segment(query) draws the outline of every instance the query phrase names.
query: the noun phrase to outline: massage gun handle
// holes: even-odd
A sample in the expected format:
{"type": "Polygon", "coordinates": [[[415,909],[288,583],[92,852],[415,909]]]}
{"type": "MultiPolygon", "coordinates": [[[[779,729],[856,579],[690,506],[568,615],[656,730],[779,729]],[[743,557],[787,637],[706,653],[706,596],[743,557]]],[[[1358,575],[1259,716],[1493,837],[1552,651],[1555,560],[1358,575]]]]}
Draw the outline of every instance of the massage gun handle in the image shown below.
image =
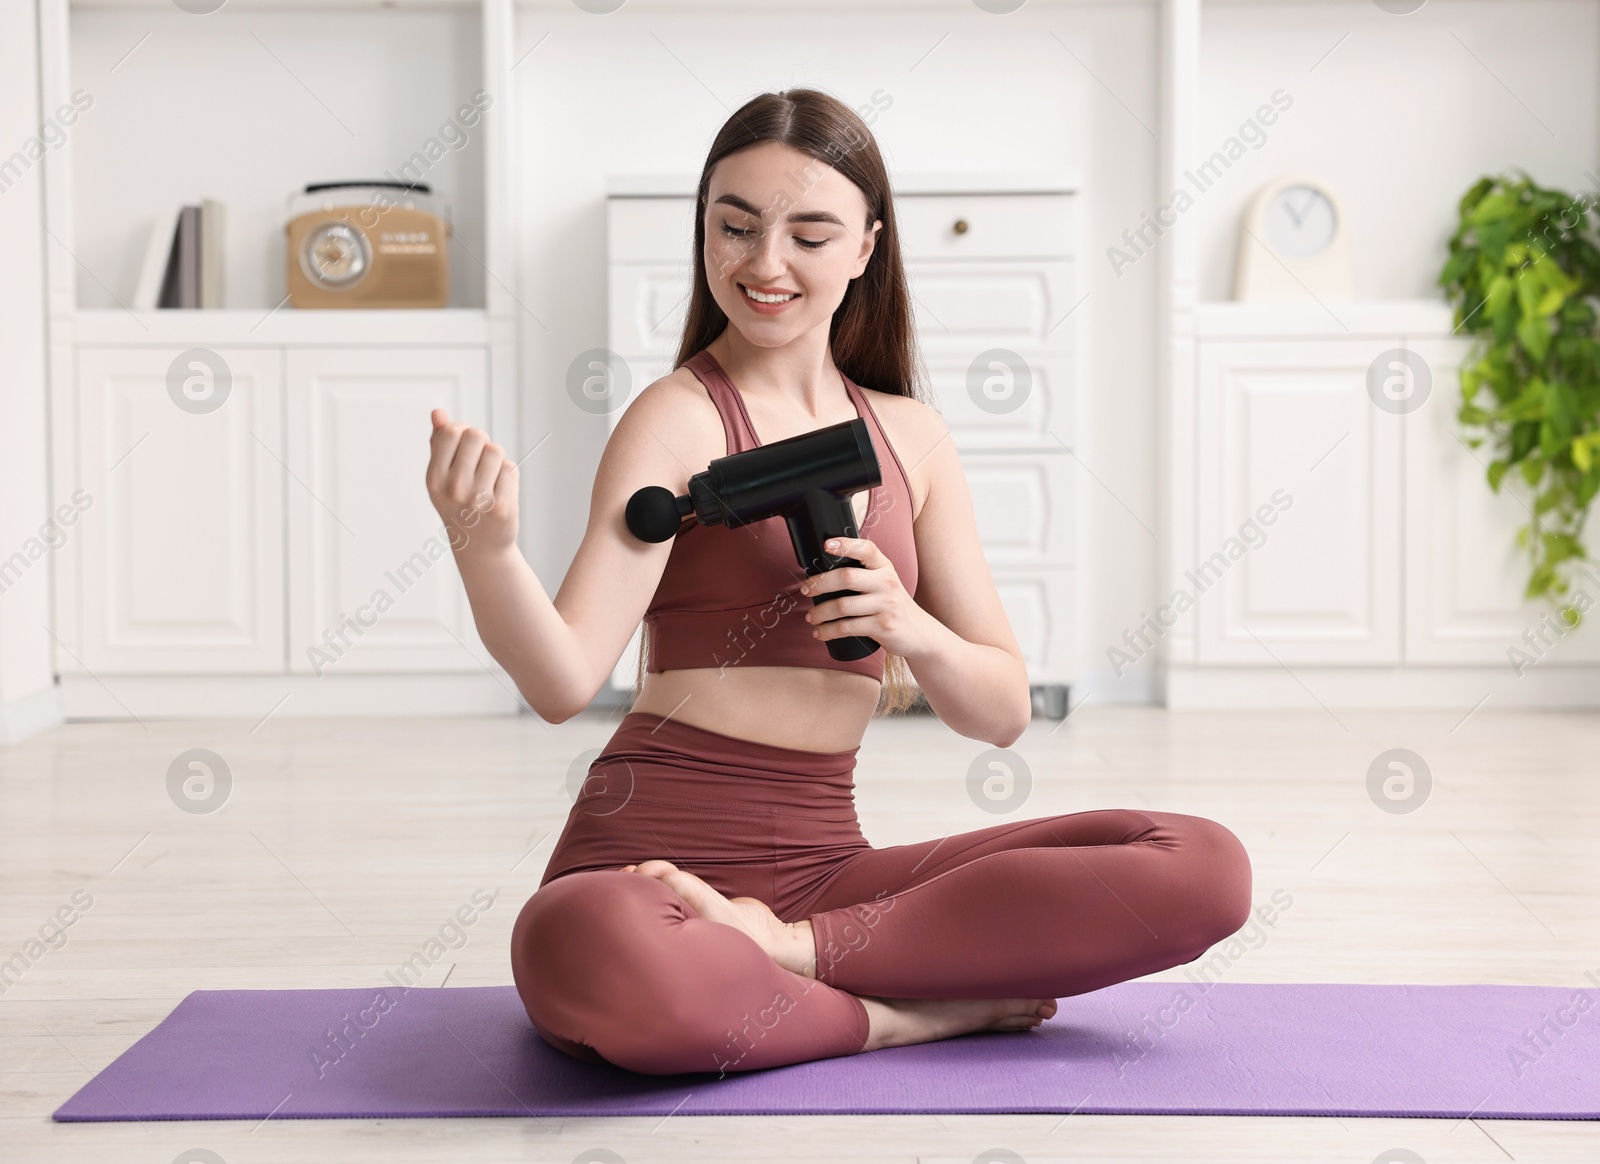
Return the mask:
{"type": "MultiPolygon", "coordinates": [[[[850,635],[826,640],[825,644],[831,657],[840,661],[851,661],[869,656],[879,648],[880,644],[870,637],[859,635],[850,635]]],[[[820,602],[861,593],[850,589],[841,589],[825,594],[812,595],[813,606],[820,602]]],[[[858,567],[862,564],[853,558],[836,558],[828,569],[840,567],[858,567]]]]}
{"type": "MultiPolygon", "coordinates": [[[[823,549],[827,539],[834,537],[854,538],[858,536],[854,510],[850,499],[827,490],[810,490],[802,504],[788,513],[787,522],[797,559],[803,566],[808,577],[840,567],[859,567],[863,564],[854,558],[831,555],[823,549]]],[[[839,661],[851,661],[867,657],[879,649],[880,643],[867,636],[851,635],[825,640],[830,657],[839,661]]],[[[811,595],[813,604],[861,592],[843,589],[824,594],[811,595]]]]}

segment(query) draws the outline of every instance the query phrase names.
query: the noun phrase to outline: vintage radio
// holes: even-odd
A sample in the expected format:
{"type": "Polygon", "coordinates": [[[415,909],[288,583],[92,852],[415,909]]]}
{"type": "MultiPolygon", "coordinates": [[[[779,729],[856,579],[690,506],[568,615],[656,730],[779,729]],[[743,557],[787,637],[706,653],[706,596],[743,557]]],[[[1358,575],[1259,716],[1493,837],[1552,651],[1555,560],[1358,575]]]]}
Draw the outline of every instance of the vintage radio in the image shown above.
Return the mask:
{"type": "Polygon", "coordinates": [[[290,305],[297,308],[441,308],[449,302],[448,209],[426,185],[381,182],[312,184],[290,200],[287,234],[287,285],[290,305]]]}

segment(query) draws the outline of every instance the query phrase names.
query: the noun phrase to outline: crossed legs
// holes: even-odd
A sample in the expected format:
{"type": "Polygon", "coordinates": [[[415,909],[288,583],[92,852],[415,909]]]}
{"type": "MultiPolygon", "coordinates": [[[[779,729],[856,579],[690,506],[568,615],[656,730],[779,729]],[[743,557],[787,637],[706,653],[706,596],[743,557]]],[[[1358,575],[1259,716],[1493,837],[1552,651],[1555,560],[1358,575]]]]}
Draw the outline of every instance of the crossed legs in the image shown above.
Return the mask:
{"type": "Polygon", "coordinates": [[[512,930],[512,965],[515,982],[535,1029],[551,1044],[578,1057],[652,1074],[753,1069],[856,1053],[865,1047],[869,1026],[865,1006],[850,994],[780,967],[745,930],[705,919],[661,879],[618,870],[570,872],[545,884],[525,904],[512,930]]]}
{"type": "MultiPolygon", "coordinates": [[[[1059,999],[1193,960],[1245,923],[1252,883],[1248,858],[1236,836],[1214,821],[1177,813],[1096,810],[1000,825],[916,844],[855,851],[793,914],[811,922],[816,977],[782,967],[749,929],[706,917],[661,878],[618,869],[567,873],[538,889],[520,913],[512,937],[512,972],[533,1025],[546,1041],[578,1057],[649,1073],[748,1070],[860,1052],[874,1042],[874,1016],[862,999],[1059,999]]],[[[932,1023],[924,1039],[944,1037],[932,1023]]]]}

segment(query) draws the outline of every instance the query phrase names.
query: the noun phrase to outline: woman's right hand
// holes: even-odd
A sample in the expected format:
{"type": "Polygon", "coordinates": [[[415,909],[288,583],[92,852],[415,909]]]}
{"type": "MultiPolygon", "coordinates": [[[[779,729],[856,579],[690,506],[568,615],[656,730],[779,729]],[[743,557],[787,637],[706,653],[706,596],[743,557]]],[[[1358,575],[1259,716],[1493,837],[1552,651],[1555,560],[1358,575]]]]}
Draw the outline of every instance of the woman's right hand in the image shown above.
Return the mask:
{"type": "Polygon", "coordinates": [[[452,547],[459,555],[469,544],[486,551],[503,550],[515,545],[518,526],[518,467],[506,458],[503,448],[490,440],[483,429],[450,419],[445,409],[432,410],[431,454],[425,481],[433,505],[447,526],[452,547]]]}

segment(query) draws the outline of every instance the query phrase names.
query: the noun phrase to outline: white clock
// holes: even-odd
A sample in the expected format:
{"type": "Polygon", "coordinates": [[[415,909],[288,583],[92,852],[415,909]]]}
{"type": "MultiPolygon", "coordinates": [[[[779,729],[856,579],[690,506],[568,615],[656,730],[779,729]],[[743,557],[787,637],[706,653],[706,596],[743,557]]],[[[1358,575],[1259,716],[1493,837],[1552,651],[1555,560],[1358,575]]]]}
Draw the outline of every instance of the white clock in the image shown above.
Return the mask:
{"type": "Polygon", "coordinates": [[[1240,236],[1234,299],[1254,301],[1304,301],[1308,299],[1350,300],[1351,274],[1343,211],[1328,186],[1314,178],[1292,175],[1275,179],[1258,192],[1245,212],[1240,236]]]}

